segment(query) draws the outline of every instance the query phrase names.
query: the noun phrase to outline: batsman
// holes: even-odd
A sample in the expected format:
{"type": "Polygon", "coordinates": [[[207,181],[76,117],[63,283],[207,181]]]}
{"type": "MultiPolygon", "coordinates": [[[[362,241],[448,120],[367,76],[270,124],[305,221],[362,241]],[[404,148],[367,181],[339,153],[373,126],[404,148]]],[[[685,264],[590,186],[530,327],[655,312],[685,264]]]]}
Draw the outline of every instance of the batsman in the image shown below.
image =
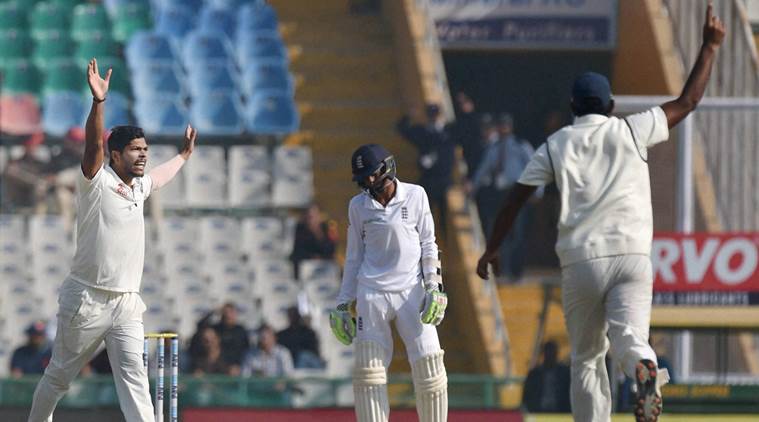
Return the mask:
{"type": "Polygon", "coordinates": [[[356,416],[359,422],[388,421],[387,368],[392,358],[393,346],[390,324],[393,320],[404,343],[412,371],[419,420],[423,422],[442,422],[447,420],[447,378],[436,327],[443,320],[448,298],[443,291],[442,276],[434,225],[426,192],[421,186],[400,182],[396,177],[396,163],[394,157],[382,146],[374,144],[360,146],[353,154],[351,160],[353,179],[363,191],[350,200],[346,260],[337,306],[330,316],[331,329],[340,342],[348,346],[355,340],[355,367],[353,377],[356,416]]]}

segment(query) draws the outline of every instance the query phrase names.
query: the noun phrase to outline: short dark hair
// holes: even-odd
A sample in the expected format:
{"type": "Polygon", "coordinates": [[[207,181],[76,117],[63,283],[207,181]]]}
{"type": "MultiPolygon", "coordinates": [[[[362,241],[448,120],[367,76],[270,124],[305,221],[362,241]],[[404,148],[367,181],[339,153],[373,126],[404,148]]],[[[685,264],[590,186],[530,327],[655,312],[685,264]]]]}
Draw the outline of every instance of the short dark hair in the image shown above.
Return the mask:
{"type": "Polygon", "coordinates": [[[109,152],[117,151],[121,152],[132,140],[145,137],[143,129],[139,127],[128,125],[122,125],[120,126],[116,126],[112,128],[108,141],[108,148],[109,152]]]}
{"type": "Polygon", "coordinates": [[[605,104],[599,97],[585,97],[578,99],[573,99],[572,105],[574,114],[579,117],[589,114],[596,114],[607,115],[609,112],[609,106],[605,104]]]}

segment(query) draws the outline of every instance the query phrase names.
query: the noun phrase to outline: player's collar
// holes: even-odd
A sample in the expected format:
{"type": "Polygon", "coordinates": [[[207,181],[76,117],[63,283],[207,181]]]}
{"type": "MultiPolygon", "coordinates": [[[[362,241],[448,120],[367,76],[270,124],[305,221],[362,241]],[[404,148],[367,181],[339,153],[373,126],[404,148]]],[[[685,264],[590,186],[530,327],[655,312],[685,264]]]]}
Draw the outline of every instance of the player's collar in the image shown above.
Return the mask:
{"type": "Polygon", "coordinates": [[[609,117],[604,115],[598,114],[588,114],[580,117],[575,117],[573,125],[594,125],[602,123],[609,119],[609,117]]]}

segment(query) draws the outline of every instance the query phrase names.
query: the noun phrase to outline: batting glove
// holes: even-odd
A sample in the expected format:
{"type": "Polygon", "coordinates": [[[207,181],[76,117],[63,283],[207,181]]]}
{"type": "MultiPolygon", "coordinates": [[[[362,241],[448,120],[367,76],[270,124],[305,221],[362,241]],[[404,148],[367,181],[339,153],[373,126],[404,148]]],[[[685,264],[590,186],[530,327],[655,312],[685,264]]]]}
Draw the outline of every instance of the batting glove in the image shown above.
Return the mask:
{"type": "Polygon", "coordinates": [[[350,345],[355,337],[356,335],[356,326],[355,319],[350,311],[350,305],[347,303],[341,303],[336,308],[336,309],[330,312],[330,326],[333,333],[339,342],[345,345],[350,345]]]}

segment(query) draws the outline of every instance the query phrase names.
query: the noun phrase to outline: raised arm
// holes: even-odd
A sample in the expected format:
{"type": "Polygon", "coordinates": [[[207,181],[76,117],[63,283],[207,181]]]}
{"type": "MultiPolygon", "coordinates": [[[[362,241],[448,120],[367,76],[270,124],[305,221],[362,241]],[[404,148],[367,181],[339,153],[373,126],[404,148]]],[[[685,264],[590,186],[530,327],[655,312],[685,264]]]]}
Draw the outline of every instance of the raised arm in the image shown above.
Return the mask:
{"type": "Polygon", "coordinates": [[[710,1],[707,7],[705,21],[703,29],[703,41],[699,54],[681,93],[677,99],[660,105],[667,118],[668,125],[670,129],[674,127],[696,108],[703,96],[711,71],[716,54],[725,36],[725,27],[719,18],[713,15],[713,7],[710,1]]]}
{"type": "Polygon", "coordinates": [[[184,145],[182,151],[174,157],[158,166],[151,171],[149,175],[153,182],[152,189],[156,190],[169,183],[175,176],[189,158],[193,151],[197,137],[197,130],[188,124],[184,137],[184,145]]]}
{"type": "Polygon", "coordinates": [[[93,96],[93,101],[90,112],[88,116],[85,128],[85,136],[86,142],[85,149],[81,164],[82,171],[85,177],[90,180],[94,177],[103,165],[104,157],[103,139],[104,127],[104,104],[109,85],[112,69],[108,70],[104,79],[100,75],[98,70],[97,61],[93,58],[88,64],[87,73],[88,83],[93,96]]]}
{"type": "Polygon", "coordinates": [[[488,264],[492,264],[496,276],[499,272],[498,257],[498,250],[501,244],[510,230],[521,208],[538,187],[516,183],[510,192],[497,216],[492,232],[489,237],[487,243],[486,250],[478,262],[477,267],[477,274],[484,279],[488,279],[488,264]]]}

